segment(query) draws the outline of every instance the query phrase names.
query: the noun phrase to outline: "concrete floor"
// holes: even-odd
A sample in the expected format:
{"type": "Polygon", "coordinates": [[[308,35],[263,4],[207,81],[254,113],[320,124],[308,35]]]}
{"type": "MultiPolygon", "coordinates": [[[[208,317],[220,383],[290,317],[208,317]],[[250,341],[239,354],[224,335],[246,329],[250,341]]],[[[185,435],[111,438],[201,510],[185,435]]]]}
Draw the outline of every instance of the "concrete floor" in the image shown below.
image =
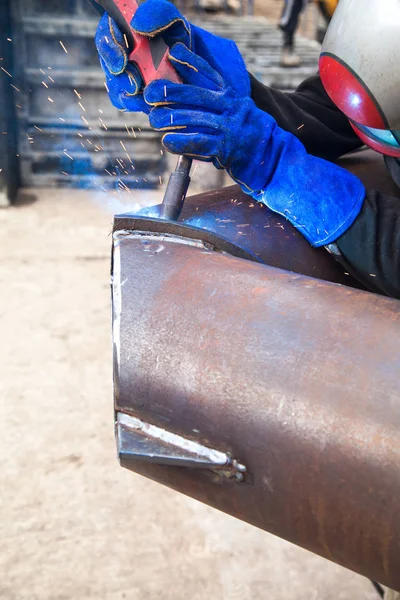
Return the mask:
{"type": "MultiPolygon", "coordinates": [[[[1,500],[0,598],[8,600],[126,599],[133,600],[283,600],[287,599],[310,600],[376,600],[376,594],[367,580],[287,543],[120,468],[116,460],[113,427],[111,368],[109,258],[112,210],[122,210],[121,198],[100,193],[42,190],[34,204],[0,210],[0,228],[2,243],[0,317],[2,340],[0,347],[1,446],[2,462],[0,478],[1,500]]],[[[152,193],[127,194],[127,205],[154,201],[152,193]]]]}

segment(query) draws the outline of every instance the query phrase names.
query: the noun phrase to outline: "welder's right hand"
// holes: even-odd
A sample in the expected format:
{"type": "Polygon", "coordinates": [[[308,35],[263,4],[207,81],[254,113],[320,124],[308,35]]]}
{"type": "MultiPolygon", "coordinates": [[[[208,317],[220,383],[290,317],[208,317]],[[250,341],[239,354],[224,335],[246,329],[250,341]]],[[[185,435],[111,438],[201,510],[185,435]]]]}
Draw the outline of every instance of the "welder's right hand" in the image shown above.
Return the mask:
{"type": "MultiPolygon", "coordinates": [[[[244,61],[236,45],[233,41],[218,37],[190,23],[169,0],[146,0],[137,10],[131,22],[131,26],[134,31],[150,38],[160,34],[170,48],[179,42],[202,58],[223,77],[230,87],[245,95],[250,95],[250,82],[244,61]]],[[[139,71],[133,63],[128,62],[127,49],[123,36],[115,23],[105,12],[97,29],[95,40],[102,67],[105,73],[107,86],[111,102],[120,110],[149,113],[152,107],[147,105],[143,97],[143,81],[139,71]]]]}
{"type": "Polygon", "coordinates": [[[128,62],[128,54],[123,35],[113,19],[105,12],[100,21],[96,33],[95,42],[99,55],[102,68],[106,78],[106,87],[112,104],[118,109],[124,111],[149,113],[151,109],[144,100],[143,95],[143,81],[139,71],[135,64],[128,62]]]}

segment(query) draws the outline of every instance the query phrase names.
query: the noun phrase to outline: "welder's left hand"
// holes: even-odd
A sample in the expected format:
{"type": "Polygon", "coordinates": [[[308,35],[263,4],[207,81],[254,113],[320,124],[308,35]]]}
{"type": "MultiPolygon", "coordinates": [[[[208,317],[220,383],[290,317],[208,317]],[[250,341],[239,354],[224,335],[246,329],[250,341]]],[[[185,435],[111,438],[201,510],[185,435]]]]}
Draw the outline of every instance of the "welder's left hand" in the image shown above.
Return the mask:
{"type": "Polygon", "coordinates": [[[250,190],[263,187],[265,180],[256,164],[253,170],[255,155],[263,137],[269,138],[271,134],[260,136],[260,119],[269,119],[268,128],[273,120],[265,113],[258,109],[247,93],[241,93],[226,83],[222,76],[205,61],[179,42],[171,48],[169,58],[177,72],[185,83],[177,84],[162,80],[153,81],[144,89],[144,100],[153,107],[149,116],[151,126],[158,131],[165,131],[162,141],[167,150],[176,154],[184,154],[205,161],[213,162],[217,168],[227,169],[233,178],[242,183],[250,190]],[[252,157],[248,155],[251,147],[252,157]]]}
{"type": "Polygon", "coordinates": [[[176,84],[162,80],[154,81],[144,89],[144,100],[153,107],[149,116],[152,127],[164,133],[163,144],[171,153],[184,154],[205,161],[211,161],[216,167],[225,169],[244,191],[265,204],[272,210],[286,217],[315,246],[325,245],[333,241],[348,229],[358,214],[365,198],[365,191],[359,179],[338,166],[308,154],[302,144],[296,137],[280,128],[271,116],[257,107],[248,95],[242,95],[202,58],[192,52],[184,44],[177,43],[170,49],[170,60],[185,84],[176,84]]]}

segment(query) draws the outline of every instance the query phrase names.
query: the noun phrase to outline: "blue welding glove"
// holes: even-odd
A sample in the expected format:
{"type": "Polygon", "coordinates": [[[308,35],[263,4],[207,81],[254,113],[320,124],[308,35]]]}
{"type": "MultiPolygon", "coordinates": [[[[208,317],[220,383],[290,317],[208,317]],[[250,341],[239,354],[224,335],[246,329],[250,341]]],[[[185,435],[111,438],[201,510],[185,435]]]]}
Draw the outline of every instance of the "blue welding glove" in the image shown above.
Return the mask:
{"type": "Polygon", "coordinates": [[[173,153],[192,156],[200,160],[211,161],[218,168],[224,168],[241,187],[256,200],[265,204],[272,210],[286,217],[306,238],[312,245],[319,246],[332,242],[348,229],[359,213],[365,197],[365,191],[359,179],[338,166],[308,154],[300,141],[293,135],[281,129],[270,115],[259,109],[249,97],[235,89],[214,69],[204,60],[189,50],[182,44],[176,44],[170,51],[170,57],[178,73],[186,83],[178,84],[160,80],[153,82],[146,87],[144,95],[146,102],[154,106],[149,117],[152,128],[164,132],[163,143],[167,150],[173,153]]]}
{"type": "MultiPolygon", "coordinates": [[[[177,43],[183,44],[205,60],[222,75],[229,86],[245,95],[250,95],[250,81],[243,58],[234,42],[214,35],[192,24],[184,18],[175,5],[167,0],[146,0],[137,10],[131,22],[131,26],[136,32],[151,38],[160,34],[170,48],[177,43]]],[[[150,108],[143,100],[143,82],[139,72],[135,65],[128,62],[126,46],[122,35],[114,21],[105,12],[96,31],[95,41],[100,57],[100,61],[104,71],[111,101],[120,110],[149,112],[150,108]]]]}

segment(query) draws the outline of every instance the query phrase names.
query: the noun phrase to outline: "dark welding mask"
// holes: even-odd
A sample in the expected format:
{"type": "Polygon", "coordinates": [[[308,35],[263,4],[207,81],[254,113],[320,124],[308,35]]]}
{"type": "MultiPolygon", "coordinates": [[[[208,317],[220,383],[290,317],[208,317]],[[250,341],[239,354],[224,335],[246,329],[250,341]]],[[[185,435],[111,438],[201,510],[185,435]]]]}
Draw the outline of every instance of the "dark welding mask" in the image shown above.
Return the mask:
{"type": "Polygon", "coordinates": [[[323,44],[319,64],[321,80],[329,96],[342,112],[348,117],[353,128],[364,143],[376,151],[389,156],[400,158],[400,0],[340,0],[337,8],[329,26],[323,44]]]}

